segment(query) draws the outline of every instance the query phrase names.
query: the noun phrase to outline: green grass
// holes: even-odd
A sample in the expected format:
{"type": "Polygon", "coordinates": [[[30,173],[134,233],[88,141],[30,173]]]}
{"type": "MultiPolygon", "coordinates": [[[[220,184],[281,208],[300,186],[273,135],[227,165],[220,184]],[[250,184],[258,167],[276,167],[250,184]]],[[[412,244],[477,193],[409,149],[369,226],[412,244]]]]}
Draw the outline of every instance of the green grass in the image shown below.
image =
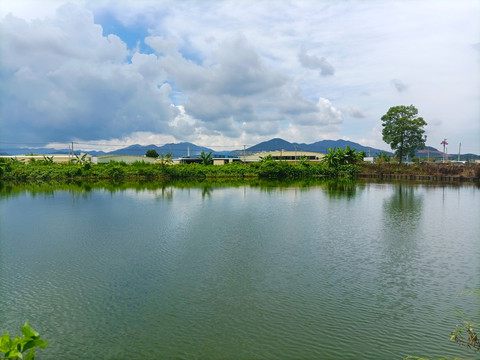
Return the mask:
{"type": "Polygon", "coordinates": [[[0,165],[0,180],[9,181],[54,180],[90,180],[111,179],[115,180],[122,179],[190,179],[221,178],[254,178],[277,179],[316,177],[351,177],[355,175],[358,167],[351,165],[346,165],[333,168],[321,163],[290,164],[286,162],[269,161],[250,164],[233,163],[220,166],[193,164],[164,165],[139,162],[128,164],[121,162],[111,162],[107,164],[100,164],[96,165],[88,163],[80,164],[58,164],[42,162],[25,163],[2,158],[0,165]]]}

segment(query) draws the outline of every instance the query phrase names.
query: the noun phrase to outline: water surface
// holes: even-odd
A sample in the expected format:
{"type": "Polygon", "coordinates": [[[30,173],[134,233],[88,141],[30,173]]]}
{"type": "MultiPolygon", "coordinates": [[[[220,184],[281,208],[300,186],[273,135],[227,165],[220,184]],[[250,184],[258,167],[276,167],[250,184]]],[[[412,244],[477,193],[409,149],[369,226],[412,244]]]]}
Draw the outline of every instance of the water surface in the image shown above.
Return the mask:
{"type": "Polygon", "coordinates": [[[449,341],[449,334],[461,320],[455,309],[479,317],[480,304],[469,296],[457,296],[465,290],[480,287],[480,193],[478,187],[407,183],[319,182],[278,184],[255,182],[230,186],[206,183],[190,186],[180,183],[129,186],[60,186],[56,188],[3,188],[0,197],[0,330],[19,334],[19,326],[27,319],[51,344],[39,353],[39,359],[77,358],[139,359],[400,359],[408,355],[436,357],[455,356],[474,358],[475,354],[449,341]]]}

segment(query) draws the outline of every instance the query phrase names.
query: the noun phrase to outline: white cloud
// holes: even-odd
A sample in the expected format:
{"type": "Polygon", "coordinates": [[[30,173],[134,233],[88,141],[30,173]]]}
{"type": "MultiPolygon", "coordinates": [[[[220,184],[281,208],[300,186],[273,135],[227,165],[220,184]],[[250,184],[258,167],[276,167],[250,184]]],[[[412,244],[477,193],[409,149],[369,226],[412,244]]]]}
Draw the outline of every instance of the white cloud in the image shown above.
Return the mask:
{"type": "Polygon", "coordinates": [[[0,15],[0,30],[2,53],[0,60],[0,86],[2,105],[0,141],[40,141],[70,139],[120,139],[136,134],[150,134],[194,142],[211,141],[249,144],[280,136],[295,142],[316,141],[329,136],[336,138],[365,139],[379,147],[386,145],[371,132],[380,122],[380,118],[391,106],[414,104],[428,123],[427,132],[434,146],[445,137],[452,136],[479,153],[480,123],[480,101],[478,57],[480,4],[476,1],[374,1],[354,2],[309,1],[303,2],[274,1],[245,2],[225,0],[210,2],[182,1],[75,1],[56,10],[64,1],[51,0],[44,2],[22,0],[1,2],[0,15]],[[108,27],[108,19],[114,19],[124,27],[105,37],[103,29],[108,27]],[[130,50],[132,41],[141,42],[136,51],[130,50]]]}
{"type": "Polygon", "coordinates": [[[312,55],[308,55],[306,48],[302,46],[298,54],[299,61],[303,67],[310,69],[319,69],[321,76],[329,76],[334,75],[335,71],[334,67],[329,63],[327,61],[324,57],[319,57],[312,55]]]}
{"type": "Polygon", "coordinates": [[[400,94],[408,89],[408,85],[404,83],[400,80],[396,79],[392,79],[391,82],[391,83],[400,94]]]}
{"type": "Polygon", "coordinates": [[[77,139],[105,139],[123,136],[136,131],[160,131],[174,115],[171,110],[169,97],[170,87],[163,84],[164,74],[154,55],[134,54],[130,64],[126,60],[129,54],[123,41],[115,35],[103,36],[101,27],[93,23],[93,16],[90,11],[68,4],[59,8],[54,18],[27,22],[10,15],[3,20],[1,31],[6,40],[3,44],[2,71],[2,96],[5,101],[2,110],[2,116],[5,120],[1,127],[5,138],[23,142],[77,139]]]}

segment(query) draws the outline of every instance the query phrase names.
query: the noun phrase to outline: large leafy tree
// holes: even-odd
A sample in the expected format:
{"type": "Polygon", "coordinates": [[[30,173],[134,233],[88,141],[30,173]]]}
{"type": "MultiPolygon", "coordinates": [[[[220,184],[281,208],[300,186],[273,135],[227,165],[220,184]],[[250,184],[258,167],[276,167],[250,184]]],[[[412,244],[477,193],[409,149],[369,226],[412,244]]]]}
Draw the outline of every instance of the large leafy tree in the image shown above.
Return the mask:
{"type": "Polygon", "coordinates": [[[424,148],[426,139],[423,135],[425,131],[423,127],[428,125],[422,117],[417,117],[418,111],[416,107],[412,105],[408,106],[401,106],[391,107],[385,115],[381,117],[383,129],[382,131],[383,139],[391,148],[399,159],[401,164],[403,157],[409,155],[413,157],[416,149],[420,149],[424,148]]]}

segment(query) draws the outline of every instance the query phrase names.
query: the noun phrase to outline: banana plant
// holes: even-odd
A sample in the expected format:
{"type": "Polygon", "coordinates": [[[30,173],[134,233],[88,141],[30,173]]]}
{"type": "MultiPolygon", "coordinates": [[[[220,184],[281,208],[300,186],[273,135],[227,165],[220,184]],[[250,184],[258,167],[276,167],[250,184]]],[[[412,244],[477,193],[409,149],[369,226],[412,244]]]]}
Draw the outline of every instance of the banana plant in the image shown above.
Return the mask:
{"type": "Polygon", "coordinates": [[[259,159],[260,157],[260,161],[261,163],[265,163],[274,162],[275,161],[272,156],[272,155],[268,154],[270,155],[264,156],[266,157],[261,157],[260,155],[259,159]]]}
{"type": "Polygon", "coordinates": [[[159,161],[161,165],[171,165],[173,162],[172,154],[169,152],[165,154],[162,151],[162,153],[159,157],[159,161]]]}
{"type": "Polygon", "coordinates": [[[87,154],[86,153],[79,157],[78,155],[74,154],[76,159],[72,160],[73,163],[78,164],[84,165],[91,162],[91,159],[89,158],[87,158],[87,154]]]}
{"type": "Polygon", "coordinates": [[[43,155],[43,157],[42,164],[46,165],[50,165],[54,163],[53,156],[47,157],[49,156],[43,155]]]}
{"type": "Polygon", "coordinates": [[[323,159],[323,162],[327,164],[328,167],[335,168],[339,166],[346,165],[353,165],[357,163],[362,160],[364,156],[364,152],[357,152],[356,149],[352,149],[348,145],[345,150],[340,148],[334,148],[333,151],[330,147],[328,152],[323,159]]]}
{"type": "Polygon", "coordinates": [[[207,154],[206,155],[204,151],[201,152],[202,165],[211,165],[213,164],[213,160],[211,156],[212,152],[210,152],[207,154]]]}

